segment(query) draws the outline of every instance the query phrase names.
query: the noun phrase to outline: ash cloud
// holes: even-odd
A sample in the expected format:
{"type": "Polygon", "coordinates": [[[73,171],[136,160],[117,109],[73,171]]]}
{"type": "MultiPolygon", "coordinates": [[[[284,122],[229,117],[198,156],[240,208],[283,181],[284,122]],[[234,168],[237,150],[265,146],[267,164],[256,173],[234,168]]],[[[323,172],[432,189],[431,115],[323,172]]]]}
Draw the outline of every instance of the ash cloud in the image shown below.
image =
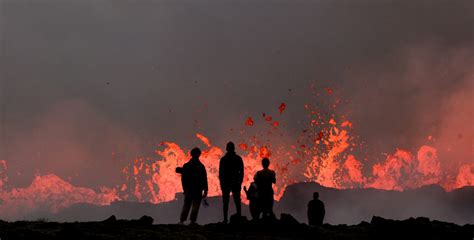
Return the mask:
{"type": "MultiPolygon", "coordinates": [[[[381,151],[389,153],[398,147],[413,148],[424,143],[427,134],[433,135],[443,152],[440,156],[462,162],[472,162],[473,128],[464,123],[472,121],[473,39],[474,5],[472,1],[355,1],[140,1],[105,0],[27,1],[6,0],[1,2],[2,37],[1,72],[2,141],[0,145],[0,158],[9,161],[10,182],[26,185],[31,181],[33,169],[69,176],[82,172],[73,182],[85,186],[109,185],[118,178],[117,167],[112,162],[111,152],[117,150],[125,159],[134,155],[148,154],[156,143],[166,140],[179,142],[192,147],[195,131],[201,131],[221,145],[234,136],[221,134],[236,125],[242,124],[245,117],[275,108],[281,102],[287,102],[289,117],[302,115],[309,84],[314,81],[321,86],[331,86],[346,99],[350,100],[344,110],[350,114],[357,132],[370,148],[374,162],[381,151]],[[449,152],[445,145],[453,146],[449,152]]],[[[299,129],[291,124],[289,131],[299,129]]]]}

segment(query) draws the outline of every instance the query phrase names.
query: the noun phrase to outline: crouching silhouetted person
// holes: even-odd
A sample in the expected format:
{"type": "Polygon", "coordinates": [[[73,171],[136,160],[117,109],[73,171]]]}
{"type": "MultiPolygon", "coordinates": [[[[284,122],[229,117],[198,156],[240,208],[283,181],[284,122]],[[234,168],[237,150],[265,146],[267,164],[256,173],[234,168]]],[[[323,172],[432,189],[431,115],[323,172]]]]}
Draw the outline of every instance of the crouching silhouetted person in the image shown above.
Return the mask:
{"type": "Polygon", "coordinates": [[[324,204],[319,198],[319,193],[314,191],[313,196],[313,200],[310,201],[308,205],[308,209],[307,213],[309,224],[309,225],[316,226],[320,226],[324,223],[323,222],[325,214],[325,208],[324,204]]]}
{"type": "Polygon", "coordinates": [[[181,178],[183,190],[185,198],[180,218],[180,224],[184,224],[187,219],[190,210],[192,207],[190,218],[192,224],[196,224],[196,222],[202,198],[206,198],[208,190],[207,175],[206,169],[199,159],[201,152],[199,148],[195,148],[191,150],[191,154],[192,158],[188,162],[184,164],[182,168],[177,168],[176,172],[181,174],[181,178]]]}
{"type": "Polygon", "coordinates": [[[244,186],[244,190],[247,196],[247,198],[249,201],[249,208],[252,218],[254,221],[258,220],[260,216],[260,212],[261,212],[258,205],[258,194],[257,187],[255,182],[252,182],[247,190],[246,186],[244,186]]]}
{"type": "Polygon", "coordinates": [[[270,161],[268,158],[264,158],[262,161],[263,170],[258,171],[254,177],[254,180],[257,186],[258,196],[258,205],[262,213],[262,218],[275,218],[273,211],[274,196],[274,192],[271,184],[276,184],[276,179],[275,172],[269,169],[270,161]]]}

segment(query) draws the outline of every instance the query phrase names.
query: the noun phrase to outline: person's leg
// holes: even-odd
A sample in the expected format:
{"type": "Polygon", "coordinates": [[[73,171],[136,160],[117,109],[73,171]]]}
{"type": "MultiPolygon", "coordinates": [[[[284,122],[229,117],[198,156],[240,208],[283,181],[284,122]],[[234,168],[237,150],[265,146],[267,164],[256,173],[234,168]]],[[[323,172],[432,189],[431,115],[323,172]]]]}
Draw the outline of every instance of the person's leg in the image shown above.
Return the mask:
{"type": "Polygon", "coordinates": [[[225,186],[221,186],[222,192],[223,206],[224,222],[227,223],[228,219],[228,211],[229,203],[230,193],[230,189],[229,189],[225,186]]]}
{"type": "Polygon", "coordinates": [[[232,193],[235,205],[237,215],[240,216],[241,216],[241,186],[234,186],[232,190],[232,193]]]}
{"type": "Polygon", "coordinates": [[[263,218],[270,218],[274,217],[273,210],[273,195],[268,192],[266,192],[262,197],[262,208],[263,218]]]}
{"type": "Polygon", "coordinates": [[[262,219],[266,218],[267,213],[268,203],[266,195],[264,193],[260,193],[259,198],[259,205],[262,216],[262,219]]]}
{"type": "Polygon", "coordinates": [[[273,219],[277,218],[276,217],[273,211],[274,200],[273,195],[273,193],[269,198],[269,210],[268,208],[269,213],[269,217],[273,219]]]}
{"type": "Polygon", "coordinates": [[[253,221],[258,220],[259,216],[258,208],[257,204],[254,199],[253,201],[250,201],[249,206],[250,211],[252,218],[253,221]]]}
{"type": "Polygon", "coordinates": [[[191,207],[192,202],[192,198],[188,195],[185,195],[183,207],[181,212],[180,221],[182,224],[187,219],[189,211],[191,207]]]}
{"type": "Polygon", "coordinates": [[[192,206],[191,215],[190,217],[191,223],[195,223],[197,219],[198,214],[201,203],[202,196],[194,196],[192,200],[192,206]]]}
{"type": "Polygon", "coordinates": [[[321,214],[321,217],[320,224],[323,225],[324,221],[325,214],[324,209],[323,207],[323,210],[321,214]]]}
{"type": "Polygon", "coordinates": [[[307,219],[308,217],[308,224],[311,226],[315,225],[315,221],[316,217],[314,211],[312,211],[308,210],[307,219]]]}
{"type": "Polygon", "coordinates": [[[320,213],[319,214],[317,217],[317,225],[322,226],[320,225],[324,225],[323,224],[324,215],[320,213]]]}

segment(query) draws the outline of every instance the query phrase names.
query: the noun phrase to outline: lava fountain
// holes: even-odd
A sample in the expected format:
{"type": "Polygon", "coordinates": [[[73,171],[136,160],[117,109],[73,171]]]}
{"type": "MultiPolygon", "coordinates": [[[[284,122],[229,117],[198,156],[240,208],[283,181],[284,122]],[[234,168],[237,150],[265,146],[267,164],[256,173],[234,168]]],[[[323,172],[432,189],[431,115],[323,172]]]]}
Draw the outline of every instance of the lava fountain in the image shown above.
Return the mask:
{"type": "MultiPolygon", "coordinates": [[[[337,99],[329,104],[332,113],[309,104],[304,105],[308,117],[305,128],[301,130],[301,135],[294,141],[274,141],[280,136],[279,129],[281,125],[278,119],[285,111],[287,107],[285,103],[280,104],[275,115],[262,114],[261,119],[254,116],[247,117],[242,123],[243,129],[239,131],[242,139],[247,139],[237,143],[245,166],[244,185],[248,185],[252,182],[254,174],[261,169],[260,162],[263,157],[271,158],[271,167],[277,172],[277,183],[274,187],[276,200],[280,199],[288,185],[296,182],[313,181],[327,187],[342,189],[353,188],[371,188],[400,191],[417,188],[427,185],[436,184],[441,186],[446,190],[474,185],[474,164],[465,164],[459,167],[459,172],[453,174],[444,169],[438,157],[437,149],[429,145],[423,145],[415,152],[401,149],[397,149],[380,161],[370,166],[356,157],[356,149],[364,148],[352,135],[353,124],[347,116],[334,112],[341,100],[337,99]],[[264,130],[259,134],[247,136],[244,128],[254,128],[259,124],[264,130]],[[364,168],[371,169],[368,173],[364,172],[364,168]]],[[[175,173],[175,168],[182,165],[190,158],[189,151],[172,142],[162,142],[156,151],[157,158],[139,158],[122,170],[126,179],[117,192],[121,199],[157,203],[174,200],[176,193],[181,191],[180,175],[175,173]]],[[[202,142],[203,151],[201,159],[208,172],[209,196],[220,196],[218,176],[219,159],[224,155],[224,150],[212,144],[210,140],[201,133],[196,133],[196,137],[202,142]]],[[[331,96],[335,90],[325,88],[324,93],[331,96]]]]}
{"type": "MultiPolygon", "coordinates": [[[[284,103],[276,106],[273,114],[264,113],[260,116],[249,116],[243,120],[239,132],[241,141],[237,142],[245,166],[244,185],[248,185],[252,182],[254,174],[261,169],[261,158],[268,157],[271,161],[271,167],[277,173],[277,183],[274,187],[276,200],[280,199],[288,185],[298,182],[316,182],[327,187],[342,189],[353,188],[371,188],[400,191],[417,188],[425,185],[438,184],[448,191],[465,186],[474,186],[474,163],[464,164],[458,167],[458,172],[448,172],[439,161],[437,149],[429,145],[423,145],[416,151],[397,149],[376,163],[369,166],[366,158],[358,159],[358,149],[364,148],[363,144],[358,143],[352,131],[355,126],[346,115],[338,114],[336,110],[341,101],[337,98],[324,109],[307,103],[303,106],[307,114],[305,125],[297,139],[285,139],[281,131],[283,125],[280,118],[291,107],[284,103]],[[258,134],[247,135],[247,128],[259,128],[258,134]]],[[[175,167],[182,166],[190,157],[188,150],[173,142],[162,142],[157,147],[155,156],[135,158],[128,166],[123,167],[121,183],[113,187],[102,187],[97,190],[75,186],[53,174],[36,176],[31,185],[25,188],[17,188],[7,187],[8,179],[6,175],[7,163],[4,159],[0,161],[0,212],[3,218],[15,218],[26,216],[29,212],[40,211],[56,212],[77,203],[87,203],[99,205],[107,205],[116,200],[158,203],[175,200],[177,193],[182,191],[180,177],[175,171],[175,167]]],[[[206,167],[208,172],[209,196],[220,196],[218,174],[219,159],[224,155],[224,150],[212,144],[211,140],[202,133],[195,134],[202,144],[201,160],[206,167]]],[[[323,91],[326,99],[333,97],[334,90],[327,88],[323,91]]]]}

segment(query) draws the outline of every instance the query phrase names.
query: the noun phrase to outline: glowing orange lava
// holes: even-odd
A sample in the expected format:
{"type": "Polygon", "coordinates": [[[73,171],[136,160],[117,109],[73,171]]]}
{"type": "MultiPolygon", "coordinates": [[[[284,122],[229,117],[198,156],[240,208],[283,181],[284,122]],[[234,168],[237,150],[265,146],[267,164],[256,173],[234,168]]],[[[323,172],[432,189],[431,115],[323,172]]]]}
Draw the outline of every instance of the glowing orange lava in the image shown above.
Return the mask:
{"type": "MultiPolygon", "coordinates": [[[[316,182],[324,186],[341,189],[352,188],[371,188],[402,191],[436,183],[448,190],[468,186],[474,186],[474,163],[461,165],[455,173],[445,171],[439,159],[437,149],[428,145],[424,145],[414,152],[398,149],[372,165],[368,165],[366,158],[358,159],[355,149],[362,148],[362,144],[358,144],[352,133],[356,125],[345,116],[332,112],[326,112],[311,104],[303,104],[308,116],[298,139],[283,137],[282,127],[287,126],[279,117],[287,111],[287,104],[282,102],[273,115],[263,114],[261,121],[267,124],[256,124],[259,119],[247,118],[243,127],[261,130],[258,134],[245,135],[245,129],[240,130],[242,138],[238,140],[238,152],[243,158],[245,167],[244,185],[248,186],[253,180],[254,173],[261,169],[261,158],[268,157],[271,161],[271,167],[277,173],[277,183],[274,187],[276,200],[280,199],[288,185],[298,182],[316,182]]],[[[118,200],[158,203],[175,200],[177,193],[182,192],[180,175],[175,172],[176,167],[181,166],[190,159],[189,150],[182,147],[177,143],[163,142],[157,147],[155,156],[137,158],[130,164],[122,169],[123,179],[119,186],[108,188],[103,187],[97,191],[87,188],[74,186],[53,174],[36,176],[31,185],[25,188],[8,188],[7,163],[4,159],[0,161],[0,212],[2,217],[21,217],[32,211],[46,210],[53,213],[77,203],[86,203],[105,205],[118,200]]],[[[196,133],[196,138],[200,140],[202,152],[201,160],[208,170],[209,196],[220,196],[218,174],[219,161],[225,152],[223,148],[214,146],[212,140],[201,133],[196,133]]],[[[324,91],[333,96],[333,90],[327,87],[324,91]]],[[[329,103],[331,110],[341,101],[336,99],[337,104],[329,103]]]]}
{"type": "Polygon", "coordinates": [[[2,191],[0,195],[1,202],[0,207],[0,211],[2,218],[18,218],[26,216],[30,213],[37,211],[45,211],[55,213],[62,209],[78,203],[87,203],[99,205],[107,205],[118,199],[115,189],[106,188],[104,187],[98,192],[88,188],[74,186],[53,174],[36,176],[30,186],[23,188],[15,188],[10,191],[2,191]]]}
{"type": "MultiPolygon", "coordinates": [[[[365,166],[352,152],[357,145],[351,135],[353,124],[346,117],[335,114],[323,114],[315,107],[310,104],[305,104],[304,108],[308,111],[308,127],[303,130],[300,139],[290,146],[275,143],[263,140],[264,136],[258,136],[254,135],[244,142],[239,143],[239,150],[244,160],[245,168],[244,185],[248,186],[253,179],[255,172],[261,169],[260,162],[262,158],[267,157],[271,159],[271,167],[277,172],[277,183],[274,188],[276,200],[280,199],[288,185],[296,182],[313,181],[327,187],[343,189],[348,188],[373,188],[399,191],[416,188],[426,185],[435,184],[442,186],[447,190],[460,187],[473,185],[473,166],[466,165],[461,167],[459,172],[454,179],[449,179],[449,174],[442,171],[436,148],[426,145],[421,146],[415,154],[406,150],[398,149],[383,160],[371,166],[365,166]],[[364,174],[364,167],[372,169],[369,174],[364,174]]],[[[157,203],[175,199],[175,194],[181,191],[180,177],[173,169],[180,166],[190,158],[188,150],[181,148],[177,143],[163,143],[157,153],[160,157],[156,159],[140,159],[135,161],[133,168],[139,170],[131,172],[128,168],[124,169],[127,179],[132,179],[128,187],[139,192],[135,194],[134,200],[157,203]]],[[[211,144],[210,140],[201,133],[197,133],[196,137],[203,143],[204,147],[201,159],[208,171],[209,191],[209,196],[220,196],[220,191],[218,179],[218,167],[219,159],[224,155],[224,150],[211,144]]],[[[269,115],[263,113],[263,121],[272,121],[279,123],[269,115]]],[[[245,126],[254,126],[255,122],[252,117],[248,117],[245,126]]],[[[274,136],[278,129],[270,128],[267,136],[274,136]]],[[[278,107],[279,112],[283,113],[286,108],[286,103],[278,107]]],[[[119,195],[127,199],[128,191],[121,191],[119,195]]],[[[325,89],[330,94],[334,93],[332,89],[325,89]]]]}

